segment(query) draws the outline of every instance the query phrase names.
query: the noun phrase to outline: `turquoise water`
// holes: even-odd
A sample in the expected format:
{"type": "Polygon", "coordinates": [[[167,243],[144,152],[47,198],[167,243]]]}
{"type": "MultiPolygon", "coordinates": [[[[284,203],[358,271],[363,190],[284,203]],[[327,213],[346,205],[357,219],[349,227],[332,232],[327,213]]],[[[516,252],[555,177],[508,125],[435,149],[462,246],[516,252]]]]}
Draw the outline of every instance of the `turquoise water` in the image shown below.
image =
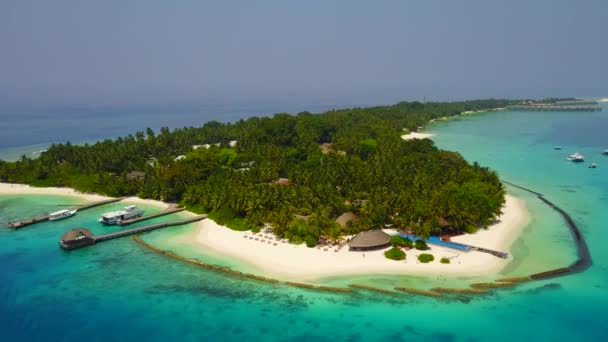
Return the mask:
{"type": "MultiPolygon", "coordinates": [[[[57,247],[57,240],[66,229],[75,226],[90,226],[99,231],[107,228],[95,225],[94,218],[108,208],[93,209],[57,224],[45,223],[15,231],[0,228],[0,325],[4,340],[160,340],[347,340],[358,341],[381,340],[494,341],[513,340],[606,340],[605,319],[608,315],[608,250],[604,247],[608,242],[604,226],[608,219],[608,159],[599,154],[608,144],[603,129],[608,128],[608,107],[599,113],[520,113],[504,112],[465,116],[453,121],[435,123],[427,129],[437,134],[435,140],[440,147],[459,151],[468,159],[496,169],[504,179],[537,190],[569,212],[583,230],[593,258],[593,267],[581,274],[527,284],[481,297],[438,299],[408,295],[390,296],[365,292],[350,294],[330,294],[242,280],[171,260],[142,248],[127,238],[72,252],[64,252],[57,247]],[[577,150],[599,164],[598,169],[588,169],[585,164],[572,164],[564,158],[577,150]],[[564,151],[554,151],[552,145],[563,145],[564,151]]],[[[576,259],[571,237],[559,216],[530,195],[511,189],[512,193],[524,199],[534,218],[512,249],[515,259],[502,274],[520,275],[566,265],[576,259]]],[[[74,204],[67,198],[32,196],[0,196],[0,222],[29,213],[48,212],[54,203],[74,204]]],[[[422,287],[494,279],[496,275],[482,275],[473,279],[455,279],[377,276],[323,279],[330,284],[361,282],[386,286],[403,284],[422,287]]],[[[212,253],[202,253],[174,244],[178,252],[219,263],[228,261],[212,253]]],[[[175,233],[165,229],[146,236],[146,241],[161,244],[175,233]]],[[[234,268],[249,267],[232,260],[234,268]]],[[[192,227],[172,228],[187,233],[192,227]]]]}

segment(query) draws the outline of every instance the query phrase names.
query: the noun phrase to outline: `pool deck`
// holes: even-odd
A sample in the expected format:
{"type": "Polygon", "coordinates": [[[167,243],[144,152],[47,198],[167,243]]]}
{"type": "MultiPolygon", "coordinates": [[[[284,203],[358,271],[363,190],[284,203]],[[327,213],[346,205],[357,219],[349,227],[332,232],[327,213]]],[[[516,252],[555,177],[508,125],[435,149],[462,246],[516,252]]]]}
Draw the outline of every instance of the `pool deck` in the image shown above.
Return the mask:
{"type": "MultiPolygon", "coordinates": [[[[504,259],[508,258],[509,254],[505,252],[498,251],[466,244],[446,241],[441,240],[439,237],[432,236],[430,239],[424,240],[427,244],[454,249],[460,251],[467,252],[472,251],[476,251],[493,255],[500,258],[504,259]]],[[[404,233],[400,232],[398,235],[415,241],[420,238],[412,234],[404,233]]]]}

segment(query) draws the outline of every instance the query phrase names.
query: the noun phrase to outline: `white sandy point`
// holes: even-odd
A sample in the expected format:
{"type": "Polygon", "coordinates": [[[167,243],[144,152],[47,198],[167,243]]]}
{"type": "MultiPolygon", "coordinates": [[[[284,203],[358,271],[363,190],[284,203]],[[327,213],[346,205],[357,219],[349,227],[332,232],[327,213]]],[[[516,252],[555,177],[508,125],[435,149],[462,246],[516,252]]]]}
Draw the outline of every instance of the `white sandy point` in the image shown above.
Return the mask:
{"type": "Polygon", "coordinates": [[[401,136],[402,139],[406,140],[417,139],[421,139],[430,138],[436,135],[435,133],[423,133],[414,132],[401,136]]]}

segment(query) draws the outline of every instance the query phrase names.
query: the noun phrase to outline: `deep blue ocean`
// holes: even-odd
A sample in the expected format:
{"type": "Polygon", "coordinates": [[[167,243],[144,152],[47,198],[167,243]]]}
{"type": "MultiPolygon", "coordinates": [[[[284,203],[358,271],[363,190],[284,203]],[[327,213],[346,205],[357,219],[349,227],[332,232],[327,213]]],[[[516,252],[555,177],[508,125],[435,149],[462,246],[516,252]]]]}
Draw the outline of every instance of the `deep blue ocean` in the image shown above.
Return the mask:
{"type": "MultiPolygon", "coordinates": [[[[488,341],[608,341],[608,256],[606,226],[608,219],[608,157],[601,156],[601,151],[608,148],[608,105],[600,113],[534,113],[505,111],[464,116],[430,125],[426,130],[437,134],[433,139],[439,147],[460,152],[468,159],[497,170],[504,179],[539,191],[570,213],[582,230],[591,251],[593,265],[586,272],[565,277],[529,283],[487,295],[436,299],[407,294],[389,295],[360,291],[349,294],[333,294],[249,281],[175,261],[147,250],[126,238],[71,252],[60,251],[57,242],[62,233],[73,226],[89,226],[96,232],[105,229],[95,223],[94,218],[109,207],[93,209],[57,224],[41,224],[15,231],[0,227],[0,333],[4,341],[111,341],[115,340],[188,341],[284,340],[317,341],[488,341]],[[579,151],[600,165],[596,170],[587,168],[586,163],[574,164],[566,160],[567,155],[579,151]],[[554,145],[564,146],[562,151],[553,150],[554,145]]],[[[513,189],[508,190],[525,201],[533,219],[512,249],[514,260],[502,274],[515,276],[566,265],[576,259],[570,235],[560,217],[533,197],[513,189]]],[[[46,196],[5,196],[0,196],[0,222],[77,203],[77,199],[46,196]]],[[[382,286],[393,283],[401,283],[424,288],[451,282],[471,282],[477,280],[410,277],[389,277],[375,275],[359,281],[382,286]]],[[[152,243],[171,232],[165,230],[146,235],[144,239],[152,243]]],[[[328,284],[346,283],[349,279],[327,279],[328,284]]],[[[98,139],[101,135],[81,138],[98,139]]]]}

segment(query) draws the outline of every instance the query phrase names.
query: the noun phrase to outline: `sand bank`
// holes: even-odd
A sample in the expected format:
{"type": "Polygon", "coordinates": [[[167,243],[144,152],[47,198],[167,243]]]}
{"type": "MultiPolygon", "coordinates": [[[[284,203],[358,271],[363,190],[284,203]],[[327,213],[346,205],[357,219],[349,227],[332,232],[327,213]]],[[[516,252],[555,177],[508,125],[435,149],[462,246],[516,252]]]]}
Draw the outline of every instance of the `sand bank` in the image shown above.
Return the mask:
{"type": "Polygon", "coordinates": [[[33,187],[28,185],[20,184],[0,183],[0,195],[18,195],[22,194],[27,195],[47,195],[68,196],[77,197],[87,201],[99,201],[109,199],[109,197],[96,194],[82,193],[71,188],[49,187],[41,188],[43,187],[33,187]]]}
{"type": "MultiPolygon", "coordinates": [[[[257,268],[266,276],[277,278],[307,281],[330,276],[345,275],[377,274],[432,275],[472,276],[499,272],[510,261],[480,252],[463,252],[436,246],[425,252],[435,255],[435,261],[427,264],[418,263],[417,258],[421,251],[409,250],[405,261],[393,261],[385,258],[383,254],[385,250],[361,252],[353,252],[344,247],[335,252],[335,248],[309,248],[304,245],[295,245],[278,241],[269,234],[254,234],[250,232],[238,232],[219,225],[211,220],[205,220],[198,223],[198,231],[190,235],[201,248],[210,249],[221,254],[236,258],[257,268]],[[443,256],[451,260],[450,264],[438,263],[443,256]]],[[[529,216],[523,201],[509,195],[500,222],[486,230],[482,230],[478,234],[463,236],[453,240],[473,244],[477,246],[507,251],[529,220],[529,216]]],[[[389,234],[395,231],[385,230],[389,234]]]]}
{"type": "Polygon", "coordinates": [[[435,133],[425,133],[414,132],[401,136],[402,139],[406,140],[417,139],[421,139],[430,138],[436,135],[435,133]]]}
{"type": "MultiPolygon", "coordinates": [[[[103,200],[110,199],[110,197],[92,193],[85,193],[79,192],[71,188],[57,187],[34,187],[23,184],[0,183],[0,195],[44,195],[67,196],[76,197],[88,202],[102,201],[103,200]]],[[[168,204],[160,201],[146,199],[142,199],[137,197],[128,197],[121,202],[153,206],[162,209],[168,208],[168,204]]]]}

